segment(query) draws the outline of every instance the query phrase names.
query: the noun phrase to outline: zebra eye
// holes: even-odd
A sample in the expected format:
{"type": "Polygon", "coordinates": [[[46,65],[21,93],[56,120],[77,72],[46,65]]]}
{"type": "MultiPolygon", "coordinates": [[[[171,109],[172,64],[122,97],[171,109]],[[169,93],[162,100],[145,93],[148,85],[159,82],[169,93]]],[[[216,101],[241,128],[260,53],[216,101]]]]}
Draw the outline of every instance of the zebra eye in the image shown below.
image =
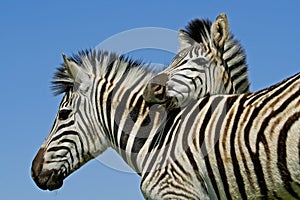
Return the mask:
{"type": "Polygon", "coordinates": [[[69,115],[71,112],[71,110],[69,110],[63,109],[65,110],[60,110],[58,116],[59,120],[66,120],[69,116],[69,115]]]}

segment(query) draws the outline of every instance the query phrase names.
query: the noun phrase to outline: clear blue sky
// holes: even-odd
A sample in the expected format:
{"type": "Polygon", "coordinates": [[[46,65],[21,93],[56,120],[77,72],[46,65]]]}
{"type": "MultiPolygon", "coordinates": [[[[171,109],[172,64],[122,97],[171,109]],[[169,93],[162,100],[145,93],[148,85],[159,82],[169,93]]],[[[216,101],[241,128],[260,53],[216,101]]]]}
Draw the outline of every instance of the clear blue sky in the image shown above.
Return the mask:
{"type": "MultiPolygon", "coordinates": [[[[82,49],[91,48],[113,35],[133,28],[148,27],[159,27],[177,30],[184,27],[189,20],[196,18],[209,18],[213,20],[220,12],[227,12],[232,31],[241,42],[247,52],[252,92],[280,81],[300,71],[300,55],[299,51],[300,21],[300,1],[214,1],[181,1],[177,3],[173,1],[133,1],[129,2],[109,0],[104,2],[98,1],[25,1],[7,0],[0,3],[0,36],[1,98],[0,131],[1,135],[0,144],[0,199],[41,199],[45,200],[56,199],[142,199],[139,187],[139,177],[134,174],[120,172],[105,166],[95,159],[70,176],[64,183],[62,189],[52,192],[42,191],[36,187],[30,176],[30,169],[32,160],[51,127],[61,96],[54,97],[49,86],[56,67],[62,62],[61,53],[64,52],[68,55],[82,49]]],[[[135,58],[148,61],[168,63],[172,56],[165,54],[150,54],[154,57],[143,55],[135,58]]]]}

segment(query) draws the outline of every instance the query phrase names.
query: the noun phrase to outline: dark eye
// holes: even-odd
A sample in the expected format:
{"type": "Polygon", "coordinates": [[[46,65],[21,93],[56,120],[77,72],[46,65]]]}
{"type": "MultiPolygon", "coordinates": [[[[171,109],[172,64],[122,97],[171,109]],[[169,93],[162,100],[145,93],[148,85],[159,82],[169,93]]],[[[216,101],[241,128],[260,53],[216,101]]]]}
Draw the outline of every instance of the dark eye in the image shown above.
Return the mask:
{"type": "Polygon", "coordinates": [[[71,110],[69,110],[63,109],[65,110],[60,110],[58,116],[59,120],[66,120],[69,116],[71,112],[71,110]]]}

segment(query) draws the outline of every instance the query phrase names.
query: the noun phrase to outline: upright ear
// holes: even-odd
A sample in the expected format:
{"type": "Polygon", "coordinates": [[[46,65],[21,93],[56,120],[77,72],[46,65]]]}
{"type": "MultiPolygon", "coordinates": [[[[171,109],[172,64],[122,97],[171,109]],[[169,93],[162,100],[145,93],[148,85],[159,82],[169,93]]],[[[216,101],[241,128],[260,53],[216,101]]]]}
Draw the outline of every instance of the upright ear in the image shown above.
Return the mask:
{"type": "Polygon", "coordinates": [[[86,91],[88,88],[90,80],[89,74],[85,72],[82,67],[78,66],[78,64],[73,61],[69,60],[64,53],[62,55],[66,69],[70,77],[73,81],[75,86],[80,89],[86,91]]]}
{"type": "Polygon", "coordinates": [[[179,51],[180,51],[195,44],[196,43],[198,43],[188,35],[188,33],[181,29],[178,32],[178,38],[180,45],[179,51]]]}
{"type": "Polygon", "coordinates": [[[71,79],[75,82],[76,82],[77,77],[79,73],[79,69],[80,70],[78,66],[72,61],[69,60],[63,52],[62,55],[66,69],[68,73],[69,74],[71,79]]]}
{"type": "Polygon", "coordinates": [[[223,49],[227,38],[228,38],[229,32],[229,26],[228,19],[225,13],[221,13],[216,19],[211,28],[211,36],[213,44],[211,44],[217,48],[215,49],[223,49]]]}

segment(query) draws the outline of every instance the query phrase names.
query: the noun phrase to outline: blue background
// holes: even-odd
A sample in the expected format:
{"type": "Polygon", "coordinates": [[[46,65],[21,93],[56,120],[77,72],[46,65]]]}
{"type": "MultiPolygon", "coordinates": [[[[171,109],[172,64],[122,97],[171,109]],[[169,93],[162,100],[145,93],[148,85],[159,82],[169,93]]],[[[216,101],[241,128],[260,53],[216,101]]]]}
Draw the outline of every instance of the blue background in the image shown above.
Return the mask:
{"type": "MultiPolygon", "coordinates": [[[[101,42],[111,36],[120,32],[134,28],[151,26],[177,30],[184,27],[192,18],[209,18],[213,21],[220,12],[227,12],[232,31],[241,42],[247,52],[250,75],[251,90],[256,91],[284,79],[300,71],[299,49],[300,23],[300,1],[208,1],[131,1],[127,2],[123,1],[23,1],[9,0],[1,1],[0,8],[0,96],[0,135],[0,199],[82,199],[142,199],[139,187],[139,177],[134,174],[117,171],[102,164],[96,160],[92,161],[66,179],[63,188],[53,192],[42,191],[36,187],[30,176],[30,168],[32,160],[51,127],[61,96],[54,97],[49,86],[56,67],[62,62],[61,53],[65,52],[68,56],[82,49],[94,47],[101,42]]],[[[160,62],[168,65],[173,55],[153,53],[143,53],[138,57],[147,61],[160,62]]]]}

